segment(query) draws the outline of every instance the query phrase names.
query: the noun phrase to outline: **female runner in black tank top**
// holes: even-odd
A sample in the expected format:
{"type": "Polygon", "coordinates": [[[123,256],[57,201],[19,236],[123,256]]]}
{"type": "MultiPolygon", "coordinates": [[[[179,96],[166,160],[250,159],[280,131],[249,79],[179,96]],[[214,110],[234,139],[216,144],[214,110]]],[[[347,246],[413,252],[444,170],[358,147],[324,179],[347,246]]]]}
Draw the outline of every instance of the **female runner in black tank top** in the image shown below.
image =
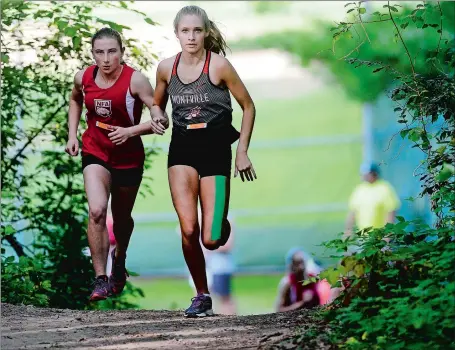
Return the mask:
{"type": "MultiPolygon", "coordinates": [[[[203,245],[210,250],[215,250],[226,243],[230,234],[230,225],[227,220],[230,186],[231,164],[231,144],[239,138],[235,161],[235,178],[239,173],[242,180],[252,181],[257,177],[247,153],[254,123],[255,115],[254,104],[247,90],[229,61],[218,54],[225,54],[226,45],[216,25],[209,20],[204,10],[196,6],[188,6],[181,9],[174,20],[174,29],[182,48],[182,52],[161,62],[158,67],[154,103],[164,111],[169,97],[171,97],[173,128],[168,160],[168,174],[172,200],[180,222],[183,253],[197,290],[197,296],[192,299],[192,304],[185,312],[186,317],[199,317],[213,314],[212,304],[207,285],[204,256],[200,244],[201,232],[203,245]],[[232,111],[229,91],[244,110],[240,135],[232,126],[232,111]],[[202,228],[198,223],[198,199],[201,203],[202,215],[202,228]]],[[[164,116],[155,118],[157,123],[164,120],[164,116]]]]}

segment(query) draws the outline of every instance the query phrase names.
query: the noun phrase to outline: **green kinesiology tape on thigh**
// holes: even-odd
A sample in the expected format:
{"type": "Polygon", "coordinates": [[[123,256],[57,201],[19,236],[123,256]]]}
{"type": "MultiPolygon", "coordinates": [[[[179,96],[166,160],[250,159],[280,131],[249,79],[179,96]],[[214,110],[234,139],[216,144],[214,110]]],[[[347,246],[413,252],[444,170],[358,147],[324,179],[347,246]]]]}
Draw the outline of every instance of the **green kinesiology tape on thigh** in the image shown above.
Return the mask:
{"type": "Polygon", "coordinates": [[[225,208],[226,190],[226,176],[215,176],[215,202],[214,215],[212,224],[211,237],[212,240],[217,240],[221,238],[221,233],[222,227],[225,208]]]}

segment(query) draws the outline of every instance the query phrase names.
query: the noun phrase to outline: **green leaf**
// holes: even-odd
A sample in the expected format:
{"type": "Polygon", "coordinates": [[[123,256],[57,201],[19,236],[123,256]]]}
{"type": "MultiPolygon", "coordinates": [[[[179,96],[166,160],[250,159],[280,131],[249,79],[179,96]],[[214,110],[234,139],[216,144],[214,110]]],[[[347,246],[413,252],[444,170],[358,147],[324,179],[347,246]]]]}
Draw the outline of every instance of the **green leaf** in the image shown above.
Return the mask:
{"type": "Polygon", "coordinates": [[[73,46],[76,50],[77,49],[80,47],[81,41],[81,37],[79,36],[73,36],[72,39],[73,46]]]}
{"type": "Polygon", "coordinates": [[[386,67],[380,67],[374,70],[373,69],[373,73],[376,73],[384,69],[386,67]]]}
{"type": "Polygon", "coordinates": [[[400,136],[403,138],[407,137],[406,136],[410,131],[410,129],[405,129],[400,131],[400,136]]]}
{"type": "Polygon", "coordinates": [[[333,285],[338,281],[340,276],[340,272],[339,269],[335,268],[330,268],[326,270],[322,272],[321,271],[320,278],[323,279],[327,279],[328,283],[332,285],[333,285]]]}
{"type": "Polygon", "coordinates": [[[360,342],[354,337],[350,337],[346,340],[345,344],[350,345],[358,344],[360,342]]]}
{"type": "Polygon", "coordinates": [[[380,344],[384,344],[386,343],[386,339],[388,339],[384,336],[378,336],[376,339],[377,343],[380,344]]]}
{"type": "Polygon", "coordinates": [[[440,146],[436,151],[437,153],[442,154],[446,151],[447,147],[448,146],[440,146]]]}
{"type": "Polygon", "coordinates": [[[309,284],[317,282],[317,279],[313,277],[310,278],[305,280],[302,283],[303,286],[309,285],[309,284]]]}
{"type": "Polygon", "coordinates": [[[345,272],[347,272],[351,271],[354,267],[357,261],[355,257],[351,256],[349,256],[344,259],[343,260],[341,264],[345,268],[345,272]]]}
{"type": "Polygon", "coordinates": [[[364,275],[365,271],[365,268],[363,264],[356,264],[353,271],[356,277],[360,277],[364,275]]]}
{"type": "Polygon", "coordinates": [[[424,19],[422,17],[418,16],[416,16],[415,19],[415,23],[417,28],[422,28],[424,24],[424,19]]]}
{"type": "Polygon", "coordinates": [[[343,37],[350,39],[354,38],[353,37],[352,33],[349,31],[343,33],[343,37]]]}
{"type": "Polygon", "coordinates": [[[369,257],[377,253],[377,251],[378,250],[374,249],[369,248],[371,249],[366,249],[364,253],[366,257],[369,257]]]}
{"type": "Polygon", "coordinates": [[[393,11],[396,12],[398,12],[398,9],[396,7],[387,5],[383,5],[383,8],[388,8],[393,11]]]}
{"type": "Polygon", "coordinates": [[[411,129],[408,135],[408,137],[411,141],[415,142],[419,140],[420,138],[420,136],[421,130],[413,129],[411,129]]]}
{"type": "Polygon", "coordinates": [[[135,277],[140,276],[138,273],[128,270],[128,274],[131,276],[135,277]]]}
{"type": "Polygon", "coordinates": [[[71,37],[72,37],[77,33],[77,29],[73,27],[66,27],[64,31],[65,35],[71,37]]]}
{"type": "Polygon", "coordinates": [[[124,29],[126,29],[130,30],[131,28],[127,26],[121,25],[111,21],[104,20],[100,18],[97,18],[97,21],[103,24],[107,25],[113,29],[121,33],[122,33],[124,29]]]}
{"type": "Polygon", "coordinates": [[[359,8],[358,10],[360,14],[365,14],[366,13],[366,9],[364,8],[359,8]]]}
{"type": "Polygon", "coordinates": [[[46,280],[42,282],[41,286],[42,288],[47,290],[51,290],[51,281],[47,280],[46,280]]]}
{"type": "Polygon", "coordinates": [[[9,56],[7,54],[1,53],[1,62],[4,63],[8,63],[9,61],[9,56]]]}
{"type": "Polygon", "coordinates": [[[409,24],[409,22],[404,22],[406,23],[403,23],[399,26],[403,29],[405,29],[409,24]]]}
{"type": "Polygon", "coordinates": [[[415,328],[418,329],[422,328],[423,324],[424,324],[424,320],[422,318],[418,318],[414,320],[413,323],[412,323],[415,328]]]}
{"type": "Polygon", "coordinates": [[[68,26],[68,21],[60,20],[58,21],[56,22],[58,23],[56,23],[59,30],[62,31],[68,26]]]}
{"type": "Polygon", "coordinates": [[[11,225],[9,225],[5,227],[2,227],[2,236],[6,236],[14,234],[16,231],[16,229],[11,225]]]}
{"type": "Polygon", "coordinates": [[[444,164],[441,170],[437,176],[436,175],[436,179],[438,182],[442,182],[446,181],[452,177],[455,173],[455,168],[454,166],[450,164],[444,163],[444,164]]]}
{"type": "Polygon", "coordinates": [[[144,20],[148,23],[152,25],[157,25],[157,22],[153,21],[151,18],[147,17],[144,19],[144,20]]]}
{"type": "Polygon", "coordinates": [[[120,1],[120,3],[121,7],[126,8],[124,9],[128,8],[127,4],[123,1],[120,1]]]}
{"type": "Polygon", "coordinates": [[[10,256],[5,259],[5,263],[10,263],[14,262],[15,259],[14,256],[10,256]]]}

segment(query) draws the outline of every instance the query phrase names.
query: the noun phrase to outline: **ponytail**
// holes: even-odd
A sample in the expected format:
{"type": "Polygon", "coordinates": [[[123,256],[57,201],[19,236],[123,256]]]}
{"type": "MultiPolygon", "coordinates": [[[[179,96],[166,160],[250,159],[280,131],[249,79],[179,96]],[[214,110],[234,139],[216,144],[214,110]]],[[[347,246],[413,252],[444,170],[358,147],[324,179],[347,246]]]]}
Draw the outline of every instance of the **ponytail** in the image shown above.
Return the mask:
{"type": "Polygon", "coordinates": [[[205,49],[216,53],[221,55],[226,56],[226,50],[228,47],[225,40],[222,35],[222,34],[216,25],[213,21],[209,20],[209,31],[208,29],[209,35],[205,39],[204,43],[204,47],[205,49]]]}

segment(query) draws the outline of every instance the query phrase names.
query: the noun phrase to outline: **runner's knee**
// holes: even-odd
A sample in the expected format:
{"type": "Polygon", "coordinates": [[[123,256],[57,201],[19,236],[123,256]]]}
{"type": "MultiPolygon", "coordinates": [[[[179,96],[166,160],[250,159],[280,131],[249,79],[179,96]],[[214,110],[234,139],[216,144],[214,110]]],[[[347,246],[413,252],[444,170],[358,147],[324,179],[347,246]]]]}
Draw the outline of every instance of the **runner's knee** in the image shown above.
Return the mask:
{"type": "Polygon", "coordinates": [[[197,225],[193,225],[183,224],[181,225],[181,229],[182,239],[183,243],[191,243],[199,240],[199,229],[197,225]]]}
{"type": "Polygon", "coordinates": [[[216,240],[206,239],[204,236],[202,242],[204,246],[207,250],[215,250],[219,247],[219,243],[218,240],[214,241],[216,240]]]}
{"type": "Polygon", "coordinates": [[[97,225],[101,225],[106,223],[107,210],[107,206],[99,205],[95,206],[90,207],[89,212],[89,220],[93,223],[97,225]]]}

